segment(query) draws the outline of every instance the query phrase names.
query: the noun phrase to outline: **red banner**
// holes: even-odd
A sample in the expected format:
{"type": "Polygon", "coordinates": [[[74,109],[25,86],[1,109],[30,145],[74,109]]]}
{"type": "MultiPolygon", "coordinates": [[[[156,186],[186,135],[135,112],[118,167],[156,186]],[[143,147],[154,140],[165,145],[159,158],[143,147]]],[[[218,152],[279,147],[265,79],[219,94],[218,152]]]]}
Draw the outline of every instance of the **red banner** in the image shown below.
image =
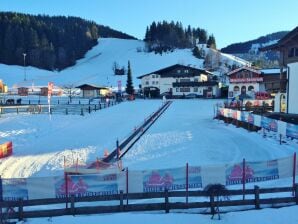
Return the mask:
{"type": "Polygon", "coordinates": [[[12,153],[12,142],[6,142],[8,143],[1,144],[0,147],[0,158],[3,158],[11,155],[12,153]]]}
{"type": "Polygon", "coordinates": [[[54,82],[49,82],[48,85],[48,98],[50,98],[52,94],[54,84],[52,83],[54,82]]]}

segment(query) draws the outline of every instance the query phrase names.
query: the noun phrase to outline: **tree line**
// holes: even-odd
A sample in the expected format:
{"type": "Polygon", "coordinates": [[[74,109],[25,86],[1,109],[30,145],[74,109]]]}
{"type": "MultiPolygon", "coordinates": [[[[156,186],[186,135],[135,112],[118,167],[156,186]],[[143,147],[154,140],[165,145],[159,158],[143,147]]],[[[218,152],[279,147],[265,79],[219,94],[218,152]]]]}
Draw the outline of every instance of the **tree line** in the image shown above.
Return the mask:
{"type": "Polygon", "coordinates": [[[97,41],[99,37],[110,37],[126,39],[135,39],[134,37],[112,29],[106,26],[99,25],[92,21],[88,21],[77,17],[56,16],[52,17],[45,15],[37,15],[37,16],[25,14],[9,12],[0,12],[0,63],[15,65],[29,65],[48,70],[61,70],[67,67],[75,64],[75,61],[83,57],[85,53],[98,43],[97,41]],[[24,62],[24,53],[27,55],[24,62]]]}
{"type": "Polygon", "coordinates": [[[213,48],[216,48],[216,41],[214,35],[209,35],[205,29],[197,28],[193,28],[189,25],[185,29],[180,21],[175,23],[174,21],[169,22],[165,21],[161,22],[157,22],[153,21],[146,29],[144,41],[147,43],[147,49],[150,51],[155,51],[156,53],[160,53],[178,48],[182,49],[185,48],[194,48],[198,43],[202,44],[206,44],[213,48]]]}

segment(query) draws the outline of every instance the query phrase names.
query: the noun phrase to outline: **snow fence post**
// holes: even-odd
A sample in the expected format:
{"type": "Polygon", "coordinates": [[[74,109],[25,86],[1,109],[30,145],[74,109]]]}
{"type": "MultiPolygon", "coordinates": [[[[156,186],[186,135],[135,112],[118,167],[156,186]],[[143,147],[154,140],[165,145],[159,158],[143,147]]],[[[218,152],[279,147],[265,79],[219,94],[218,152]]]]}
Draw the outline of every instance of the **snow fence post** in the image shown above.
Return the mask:
{"type": "Polygon", "coordinates": [[[188,205],[188,201],[189,193],[188,195],[189,183],[189,166],[187,162],[186,165],[186,202],[188,205]]]}
{"type": "MultiPolygon", "coordinates": [[[[296,174],[296,151],[293,156],[293,186],[292,184],[293,188],[293,193],[292,193],[294,197],[295,192],[296,194],[295,187],[296,183],[294,182],[296,182],[295,178],[296,174]]],[[[297,198],[297,195],[296,196],[297,198]]]]}
{"type": "Polygon", "coordinates": [[[254,188],[255,202],[255,209],[260,209],[260,195],[259,197],[260,190],[259,186],[255,185],[254,188]]]}
{"type": "Polygon", "coordinates": [[[242,175],[242,179],[243,189],[243,200],[245,200],[245,188],[246,176],[246,172],[245,165],[246,167],[245,163],[245,159],[243,159],[242,175]]]}
{"type": "Polygon", "coordinates": [[[165,195],[165,212],[168,213],[169,213],[169,205],[167,204],[169,204],[168,189],[165,189],[165,193],[164,191],[165,195]]]}
{"type": "MultiPolygon", "coordinates": [[[[2,178],[0,175],[0,202],[4,201],[3,200],[3,187],[2,178]]],[[[2,212],[2,207],[1,205],[0,214],[1,219],[2,218],[2,214],[3,210],[2,212]]]]}
{"type": "Polygon", "coordinates": [[[123,212],[124,211],[123,198],[123,192],[124,191],[120,190],[119,201],[120,199],[120,212],[123,212]]]}
{"type": "Polygon", "coordinates": [[[126,203],[128,206],[128,197],[129,185],[129,181],[128,183],[129,179],[128,173],[129,175],[128,170],[128,166],[126,169],[126,200],[127,198],[126,203]]]}
{"type": "Polygon", "coordinates": [[[65,186],[66,200],[66,209],[68,209],[68,184],[67,177],[68,179],[68,175],[65,171],[65,186]]]}
{"type": "Polygon", "coordinates": [[[120,154],[119,144],[119,140],[117,138],[116,142],[117,156],[117,162],[119,160],[120,154]]]}

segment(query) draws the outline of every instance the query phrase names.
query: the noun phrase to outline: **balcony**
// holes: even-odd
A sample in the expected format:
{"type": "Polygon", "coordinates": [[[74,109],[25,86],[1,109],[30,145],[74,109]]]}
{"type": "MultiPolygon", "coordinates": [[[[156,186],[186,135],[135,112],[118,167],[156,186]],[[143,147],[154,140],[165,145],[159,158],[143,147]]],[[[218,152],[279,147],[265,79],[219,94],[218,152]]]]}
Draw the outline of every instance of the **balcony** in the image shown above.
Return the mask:
{"type": "Polygon", "coordinates": [[[213,86],[218,85],[218,82],[214,81],[209,81],[205,82],[175,82],[173,83],[173,87],[193,87],[208,86],[213,86]]]}

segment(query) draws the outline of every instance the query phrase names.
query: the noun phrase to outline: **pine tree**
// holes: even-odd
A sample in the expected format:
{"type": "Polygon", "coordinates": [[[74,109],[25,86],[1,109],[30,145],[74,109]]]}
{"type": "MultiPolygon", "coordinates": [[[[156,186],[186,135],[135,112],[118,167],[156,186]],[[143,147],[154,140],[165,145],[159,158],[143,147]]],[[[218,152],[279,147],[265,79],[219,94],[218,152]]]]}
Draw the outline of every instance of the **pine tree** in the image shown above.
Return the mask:
{"type": "Polygon", "coordinates": [[[132,76],[130,64],[130,61],[128,61],[127,77],[126,92],[126,93],[131,95],[134,94],[134,89],[133,85],[132,76]]]}
{"type": "Polygon", "coordinates": [[[216,49],[216,41],[214,36],[212,35],[210,35],[208,39],[207,44],[210,48],[216,49]]]}

